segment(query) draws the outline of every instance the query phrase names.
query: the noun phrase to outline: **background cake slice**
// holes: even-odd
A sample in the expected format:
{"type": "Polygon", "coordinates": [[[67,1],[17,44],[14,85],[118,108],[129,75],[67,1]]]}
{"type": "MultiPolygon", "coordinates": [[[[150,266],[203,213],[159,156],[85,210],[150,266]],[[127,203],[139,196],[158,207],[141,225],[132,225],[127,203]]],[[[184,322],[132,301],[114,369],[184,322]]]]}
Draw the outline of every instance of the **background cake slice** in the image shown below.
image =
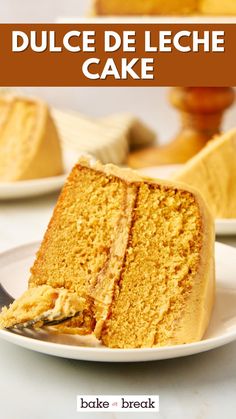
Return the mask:
{"type": "Polygon", "coordinates": [[[232,130],[212,140],[195,156],[186,163],[173,177],[174,179],[185,183],[198,189],[208,205],[212,213],[215,218],[236,218],[236,130],[232,130]]]}
{"type": "Polygon", "coordinates": [[[219,0],[200,0],[200,12],[207,15],[236,15],[236,4],[235,0],[223,0],[225,1],[219,0]]]}
{"type": "Polygon", "coordinates": [[[236,15],[236,5],[235,0],[225,0],[224,2],[221,0],[172,0],[168,1],[158,0],[127,0],[123,2],[119,0],[94,0],[94,13],[98,15],[191,15],[195,14],[216,15],[236,15]]]}
{"type": "Polygon", "coordinates": [[[138,118],[129,113],[113,114],[99,118],[89,117],[76,112],[53,109],[52,114],[60,136],[61,142],[66,169],[70,170],[78,160],[81,155],[89,154],[103,163],[113,163],[119,165],[124,164],[127,158],[128,151],[153,144],[156,139],[156,133],[138,118]]]}
{"type": "Polygon", "coordinates": [[[76,318],[59,327],[61,332],[80,333],[93,332],[107,347],[126,348],[136,348],[192,342],[201,339],[209,322],[214,296],[214,232],[213,221],[204,203],[198,194],[177,184],[158,180],[145,179],[128,169],[120,169],[112,165],[103,166],[99,163],[91,164],[86,160],[81,160],[74,168],[67,181],[60,196],[53,215],[31,271],[29,288],[34,290],[45,285],[51,288],[67,290],[86,302],[86,311],[77,325],[76,318]]]}
{"type": "Polygon", "coordinates": [[[23,97],[4,94],[0,96],[0,181],[14,181],[31,179],[54,176],[62,174],[63,170],[60,144],[57,131],[46,103],[23,97]]]}
{"type": "Polygon", "coordinates": [[[176,14],[174,15],[187,14],[191,14],[197,11],[198,0],[174,0],[170,1],[156,0],[127,0],[122,2],[117,0],[95,0],[95,6],[94,4],[95,13],[99,15],[161,15],[176,14]]]}

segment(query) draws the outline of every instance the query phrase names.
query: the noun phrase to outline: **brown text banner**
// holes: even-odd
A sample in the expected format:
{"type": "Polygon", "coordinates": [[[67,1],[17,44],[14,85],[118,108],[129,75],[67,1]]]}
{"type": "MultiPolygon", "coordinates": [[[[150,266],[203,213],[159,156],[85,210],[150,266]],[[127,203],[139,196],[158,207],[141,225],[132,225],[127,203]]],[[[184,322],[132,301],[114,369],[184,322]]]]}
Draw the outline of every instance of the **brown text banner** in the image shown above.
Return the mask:
{"type": "Polygon", "coordinates": [[[236,24],[114,24],[0,24],[0,86],[7,86],[183,86],[236,86],[235,56],[236,46],[236,24]]]}

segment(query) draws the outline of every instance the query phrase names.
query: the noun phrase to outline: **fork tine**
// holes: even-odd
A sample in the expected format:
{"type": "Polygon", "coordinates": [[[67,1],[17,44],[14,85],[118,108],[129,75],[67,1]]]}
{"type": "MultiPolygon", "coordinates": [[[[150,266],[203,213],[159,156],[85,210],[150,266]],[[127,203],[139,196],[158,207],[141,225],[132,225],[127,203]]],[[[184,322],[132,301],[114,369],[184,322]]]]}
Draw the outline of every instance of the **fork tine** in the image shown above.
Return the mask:
{"type": "Polygon", "coordinates": [[[14,298],[8,293],[2,285],[1,283],[0,285],[0,309],[2,309],[2,307],[7,306],[14,302],[14,298]]]}
{"type": "Polygon", "coordinates": [[[47,320],[47,315],[45,315],[43,314],[35,319],[29,320],[23,323],[16,323],[15,325],[8,328],[6,329],[11,330],[17,330],[30,329],[32,330],[37,323],[42,323],[42,326],[51,326],[60,324],[65,322],[79,315],[79,312],[78,312],[74,314],[73,315],[62,318],[59,318],[55,317],[55,318],[51,320],[47,320]]]}

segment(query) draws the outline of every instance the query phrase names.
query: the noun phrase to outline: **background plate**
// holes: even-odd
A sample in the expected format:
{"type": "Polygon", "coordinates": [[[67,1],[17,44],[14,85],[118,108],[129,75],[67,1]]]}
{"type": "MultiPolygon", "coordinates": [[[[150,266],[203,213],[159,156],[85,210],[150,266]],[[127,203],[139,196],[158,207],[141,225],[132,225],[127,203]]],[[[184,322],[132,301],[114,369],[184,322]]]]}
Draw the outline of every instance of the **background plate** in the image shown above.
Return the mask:
{"type": "MultiPolygon", "coordinates": [[[[26,337],[6,331],[0,331],[0,337],[17,345],[39,352],[62,357],[83,360],[109,362],[130,362],[147,361],[174,358],[203,352],[223,345],[236,339],[236,267],[235,263],[236,257],[236,249],[216,242],[216,275],[217,279],[216,296],[216,300],[210,324],[207,333],[202,341],[190,344],[157,348],[131,349],[124,350],[120,349],[110,349],[103,346],[97,341],[88,337],[80,337],[68,335],[54,335],[43,332],[36,335],[26,337]]],[[[26,288],[29,274],[29,268],[33,261],[35,253],[39,246],[39,242],[10,250],[0,255],[0,281],[7,290],[15,297],[19,296],[26,288]]]]}
{"type": "Polygon", "coordinates": [[[63,173],[63,175],[46,178],[42,178],[38,179],[28,180],[13,182],[0,182],[0,200],[15,199],[30,197],[37,196],[60,190],[64,183],[66,179],[67,175],[63,173]]]}

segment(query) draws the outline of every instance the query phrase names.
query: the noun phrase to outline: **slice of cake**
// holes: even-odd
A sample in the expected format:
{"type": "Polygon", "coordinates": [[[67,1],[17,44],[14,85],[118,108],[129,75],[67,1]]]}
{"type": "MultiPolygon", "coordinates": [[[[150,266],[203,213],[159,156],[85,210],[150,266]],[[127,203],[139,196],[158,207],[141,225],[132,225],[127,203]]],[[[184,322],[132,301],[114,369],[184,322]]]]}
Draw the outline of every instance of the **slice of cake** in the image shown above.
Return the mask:
{"type": "Polygon", "coordinates": [[[65,289],[83,299],[87,302],[87,313],[79,324],[72,320],[67,321],[66,326],[60,325],[60,331],[78,333],[90,331],[107,346],[119,348],[136,348],[192,342],[201,339],[209,322],[214,296],[214,231],[213,222],[204,203],[198,194],[175,183],[143,178],[130,170],[120,169],[112,165],[91,164],[85,160],[81,160],[75,167],[69,177],[60,196],[53,215],[31,271],[29,289],[36,289],[44,285],[58,289],[65,289]]]}
{"type": "Polygon", "coordinates": [[[0,181],[14,181],[48,177],[62,174],[63,170],[62,163],[62,159],[58,134],[49,112],[47,105],[43,102],[23,97],[4,94],[0,96],[0,181]]]}
{"type": "Polygon", "coordinates": [[[236,129],[215,138],[211,141],[195,156],[191,159],[175,174],[174,179],[185,183],[198,189],[209,206],[212,213],[215,218],[236,218],[236,129]]]}
{"type": "Polygon", "coordinates": [[[127,0],[122,2],[118,0],[95,0],[94,7],[95,14],[100,15],[171,15],[192,14],[196,12],[199,0],[174,0],[170,1],[156,0],[127,0]]]}
{"type": "Polygon", "coordinates": [[[52,114],[60,136],[66,168],[70,170],[78,160],[81,155],[86,153],[104,163],[111,163],[121,165],[126,161],[129,149],[135,149],[153,144],[156,139],[156,133],[138,118],[129,113],[113,114],[101,118],[94,118],[83,115],[77,112],[71,112],[53,109],[52,114]]]}

